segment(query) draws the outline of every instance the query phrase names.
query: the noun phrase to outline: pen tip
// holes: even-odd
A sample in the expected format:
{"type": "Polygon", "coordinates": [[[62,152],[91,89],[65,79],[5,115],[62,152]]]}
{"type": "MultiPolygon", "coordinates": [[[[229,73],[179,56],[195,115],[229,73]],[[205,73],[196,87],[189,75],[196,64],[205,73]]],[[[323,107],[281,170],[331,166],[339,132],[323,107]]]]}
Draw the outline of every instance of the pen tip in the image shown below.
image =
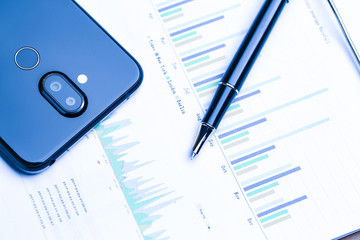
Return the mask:
{"type": "Polygon", "coordinates": [[[193,160],[195,158],[197,154],[194,152],[193,151],[191,159],[193,160]]]}

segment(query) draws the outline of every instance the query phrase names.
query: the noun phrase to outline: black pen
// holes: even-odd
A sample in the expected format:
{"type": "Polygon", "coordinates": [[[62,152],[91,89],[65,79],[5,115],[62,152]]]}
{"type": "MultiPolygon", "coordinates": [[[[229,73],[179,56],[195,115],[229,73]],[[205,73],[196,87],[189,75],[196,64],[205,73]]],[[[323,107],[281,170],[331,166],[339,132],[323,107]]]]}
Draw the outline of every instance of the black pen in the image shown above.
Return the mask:
{"type": "Polygon", "coordinates": [[[202,121],[198,136],[194,144],[192,158],[194,158],[198,153],[207,139],[218,126],[222,118],[231,104],[234,98],[240,90],[258,55],[281,12],[288,1],[289,0],[265,0],[265,1],[250,28],[224,75],[222,80],[208,109],[202,121]]]}

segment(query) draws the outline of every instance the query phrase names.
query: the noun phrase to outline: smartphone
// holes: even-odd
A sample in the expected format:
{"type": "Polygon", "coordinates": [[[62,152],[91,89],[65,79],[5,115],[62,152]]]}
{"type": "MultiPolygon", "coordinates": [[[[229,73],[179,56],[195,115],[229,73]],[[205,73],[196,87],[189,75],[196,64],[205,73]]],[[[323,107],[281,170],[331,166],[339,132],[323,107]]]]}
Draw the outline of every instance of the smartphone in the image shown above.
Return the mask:
{"type": "Polygon", "coordinates": [[[73,0],[0,0],[0,7],[0,154],[13,168],[26,173],[37,173],[52,165],[59,157],[87,132],[132,94],[142,82],[142,70],[137,61],[123,48],[93,19],[73,0]]]}

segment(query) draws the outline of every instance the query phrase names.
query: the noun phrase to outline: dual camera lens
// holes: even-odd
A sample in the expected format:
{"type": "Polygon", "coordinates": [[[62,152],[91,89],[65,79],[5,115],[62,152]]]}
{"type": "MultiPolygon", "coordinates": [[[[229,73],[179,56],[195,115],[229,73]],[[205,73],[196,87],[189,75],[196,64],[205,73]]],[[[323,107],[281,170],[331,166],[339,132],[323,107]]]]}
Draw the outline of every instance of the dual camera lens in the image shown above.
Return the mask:
{"type": "Polygon", "coordinates": [[[52,72],[43,76],[40,82],[40,91],[43,95],[55,109],[65,116],[72,117],[80,115],[85,109],[86,104],[86,100],[85,96],[67,76],[62,73],[58,72],[52,72]]]}
{"type": "MultiPolygon", "coordinates": [[[[55,92],[59,92],[60,91],[62,87],[61,83],[57,81],[54,81],[50,83],[50,87],[51,91],[55,92]]],[[[70,96],[66,98],[65,103],[69,106],[74,106],[76,102],[76,99],[74,97],[70,96]]]]}
{"type": "Polygon", "coordinates": [[[56,92],[60,91],[62,86],[60,82],[56,81],[52,81],[54,82],[50,83],[50,89],[55,92],[56,92]]]}

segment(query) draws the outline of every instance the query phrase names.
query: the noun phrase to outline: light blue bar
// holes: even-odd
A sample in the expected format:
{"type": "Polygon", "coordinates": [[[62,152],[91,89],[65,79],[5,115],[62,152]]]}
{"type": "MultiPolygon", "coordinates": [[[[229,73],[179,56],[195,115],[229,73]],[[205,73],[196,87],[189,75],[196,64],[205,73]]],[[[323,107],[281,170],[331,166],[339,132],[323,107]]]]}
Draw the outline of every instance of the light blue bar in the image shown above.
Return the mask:
{"type": "Polygon", "coordinates": [[[196,31],[192,31],[192,32],[187,33],[181,36],[173,38],[172,41],[175,42],[182,40],[191,36],[193,36],[197,34],[197,33],[196,31]]]}
{"type": "Polygon", "coordinates": [[[250,135],[249,134],[249,132],[247,131],[240,133],[236,135],[232,136],[221,141],[219,141],[223,144],[226,144],[227,143],[238,139],[244,136],[250,135]]]}
{"type": "Polygon", "coordinates": [[[235,104],[231,106],[227,109],[227,112],[231,111],[235,109],[240,108],[240,104],[235,104]]]}
{"type": "Polygon", "coordinates": [[[195,82],[201,79],[205,79],[206,78],[214,75],[217,74],[223,73],[226,69],[226,67],[222,67],[222,68],[217,69],[210,72],[208,72],[204,74],[198,76],[191,79],[194,83],[195,82]]]}
{"type": "Polygon", "coordinates": [[[167,17],[168,16],[179,12],[182,11],[182,8],[178,8],[173,10],[172,10],[168,12],[164,13],[159,16],[163,17],[167,17]]]}
{"type": "Polygon", "coordinates": [[[204,19],[206,19],[225,12],[235,8],[241,6],[241,4],[237,4],[230,7],[217,11],[207,15],[201,17],[187,22],[181,24],[170,28],[168,30],[169,32],[173,32],[174,31],[182,28],[186,26],[191,25],[194,23],[196,23],[204,19]]]}
{"type": "Polygon", "coordinates": [[[168,0],[157,4],[156,5],[157,7],[161,7],[169,4],[175,2],[179,0],[168,0]]]}
{"type": "Polygon", "coordinates": [[[275,175],[259,181],[243,188],[245,192],[246,191],[249,191],[256,188],[261,186],[265,184],[267,184],[275,180],[277,180],[283,178],[299,171],[301,171],[301,167],[299,166],[296,167],[291,169],[290,169],[275,175]]]}
{"type": "Polygon", "coordinates": [[[198,52],[196,53],[183,58],[180,60],[184,62],[189,60],[200,56],[203,55],[213,52],[222,48],[226,47],[227,46],[223,43],[214,47],[209,48],[203,51],[198,52]]]}
{"type": "Polygon", "coordinates": [[[263,205],[259,207],[254,209],[256,213],[260,212],[264,210],[269,209],[280,204],[284,202],[284,200],[285,199],[282,198],[278,199],[269,203],[263,205]]]}
{"type": "Polygon", "coordinates": [[[214,76],[212,76],[208,78],[204,79],[201,81],[197,82],[192,85],[195,87],[200,87],[198,86],[204,85],[211,82],[215,80],[221,79],[222,78],[224,74],[223,73],[219,73],[221,74],[218,74],[214,76]]]}
{"type": "Polygon", "coordinates": [[[305,200],[309,198],[305,195],[298,198],[294,199],[290,201],[277,206],[273,208],[267,210],[263,212],[257,214],[257,217],[260,218],[267,215],[277,211],[281,209],[295,204],[305,200]]]}
{"type": "Polygon", "coordinates": [[[267,217],[262,218],[260,221],[262,223],[264,223],[273,219],[279,217],[288,213],[288,210],[286,209],[284,210],[283,210],[279,212],[273,214],[267,217]]]}
{"type": "Polygon", "coordinates": [[[241,36],[246,34],[247,32],[247,30],[243,30],[243,31],[238,32],[230,35],[226,37],[224,37],[215,41],[202,45],[193,49],[182,52],[179,54],[181,57],[189,55],[193,53],[198,52],[204,49],[212,46],[217,45],[220,43],[222,43],[227,40],[232,38],[241,36]]]}
{"type": "Polygon", "coordinates": [[[218,81],[211,83],[205,86],[201,87],[195,90],[198,92],[204,91],[211,88],[215,87],[219,85],[219,81],[218,81]]]}
{"type": "Polygon", "coordinates": [[[300,133],[320,125],[330,121],[330,118],[325,118],[325,119],[318,121],[298,129],[288,133],[264,142],[255,146],[249,148],[232,155],[228,158],[233,159],[235,159],[241,156],[260,148],[262,148],[269,145],[270,144],[274,144],[274,143],[289,137],[300,133]]]}
{"type": "MultiPolygon", "coordinates": [[[[221,139],[236,133],[242,131],[246,129],[248,129],[261,124],[267,121],[267,119],[265,118],[263,118],[239,127],[231,130],[227,132],[220,134],[218,134],[218,137],[221,139]]],[[[233,164],[234,164],[234,162],[230,162],[233,164]]]]}
{"type": "Polygon", "coordinates": [[[278,168],[274,169],[262,174],[252,178],[242,181],[241,184],[242,186],[246,186],[250,184],[251,183],[253,183],[265,178],[275,175],[284,171],[285,170],[287,170],[292,167],[292,164],[290,163],[288,164],[287,164],[278,168]]]}
{"type": "Polygon", "coordinates": [[[199,58],[195,60],[188,62],[184,64],[184,67],[188,67],[196,64],[207,60],[210,59],[210,56],[205,56],[200,58],[199,58]]]}
{"type": "Polygon", "coordinates": [[[259,157],[254,158],[244,163],[239,164],[234,167],[235,172],[236,171],[243,168],[253,164],[269,158],[269,156],[270,155],[267,154],[263,155],[259,157]]]}
{"type": "Polygon", "coordinates": [[[272,188],[279,185],[279,183],[278,182],[274,182],[270,184],[259,188],[250,192],[246,194],[248,198],[249,197],[250,197],[262,192],[263,192],[272,188]]]}
{"type": "Polygon", "coordinates": [[[170,33],[169,37],[173,37],[188,31],[195,29],[201,28],[210,24],[212,24],[225,18],[224,17],[223,15],[216,17],[196,24],[183,29],[179,30],[175,32],[170,33]]]}
{"type": "Polygon", "coordinates": [[[322,94],[328,91],[328,90],[329,89],[325,88],[299,98],[288,102],[283,104],[267,110],[261,113],[257,114],[245,119],[232,124],[227,126],[226,127],[221,129],[221,131],[226,131],[227,129],[231,129],[237,127],[235,126],[241,125],[245,123],[249,122],[262,117],[265,115],[278,111],[287,107],[289,107],[296,104],[311,98],[322,94]]]}
{"type": "Polygon", "coordinates": [[[266,80],[257,84],[255,84],[251,86],[243,88],[241,90],[242,93],[245,92],[260,88],[261,87],[263,86],[271,83],[281,79],[280,76],[276,76],[276,77],[266,80]]]}

